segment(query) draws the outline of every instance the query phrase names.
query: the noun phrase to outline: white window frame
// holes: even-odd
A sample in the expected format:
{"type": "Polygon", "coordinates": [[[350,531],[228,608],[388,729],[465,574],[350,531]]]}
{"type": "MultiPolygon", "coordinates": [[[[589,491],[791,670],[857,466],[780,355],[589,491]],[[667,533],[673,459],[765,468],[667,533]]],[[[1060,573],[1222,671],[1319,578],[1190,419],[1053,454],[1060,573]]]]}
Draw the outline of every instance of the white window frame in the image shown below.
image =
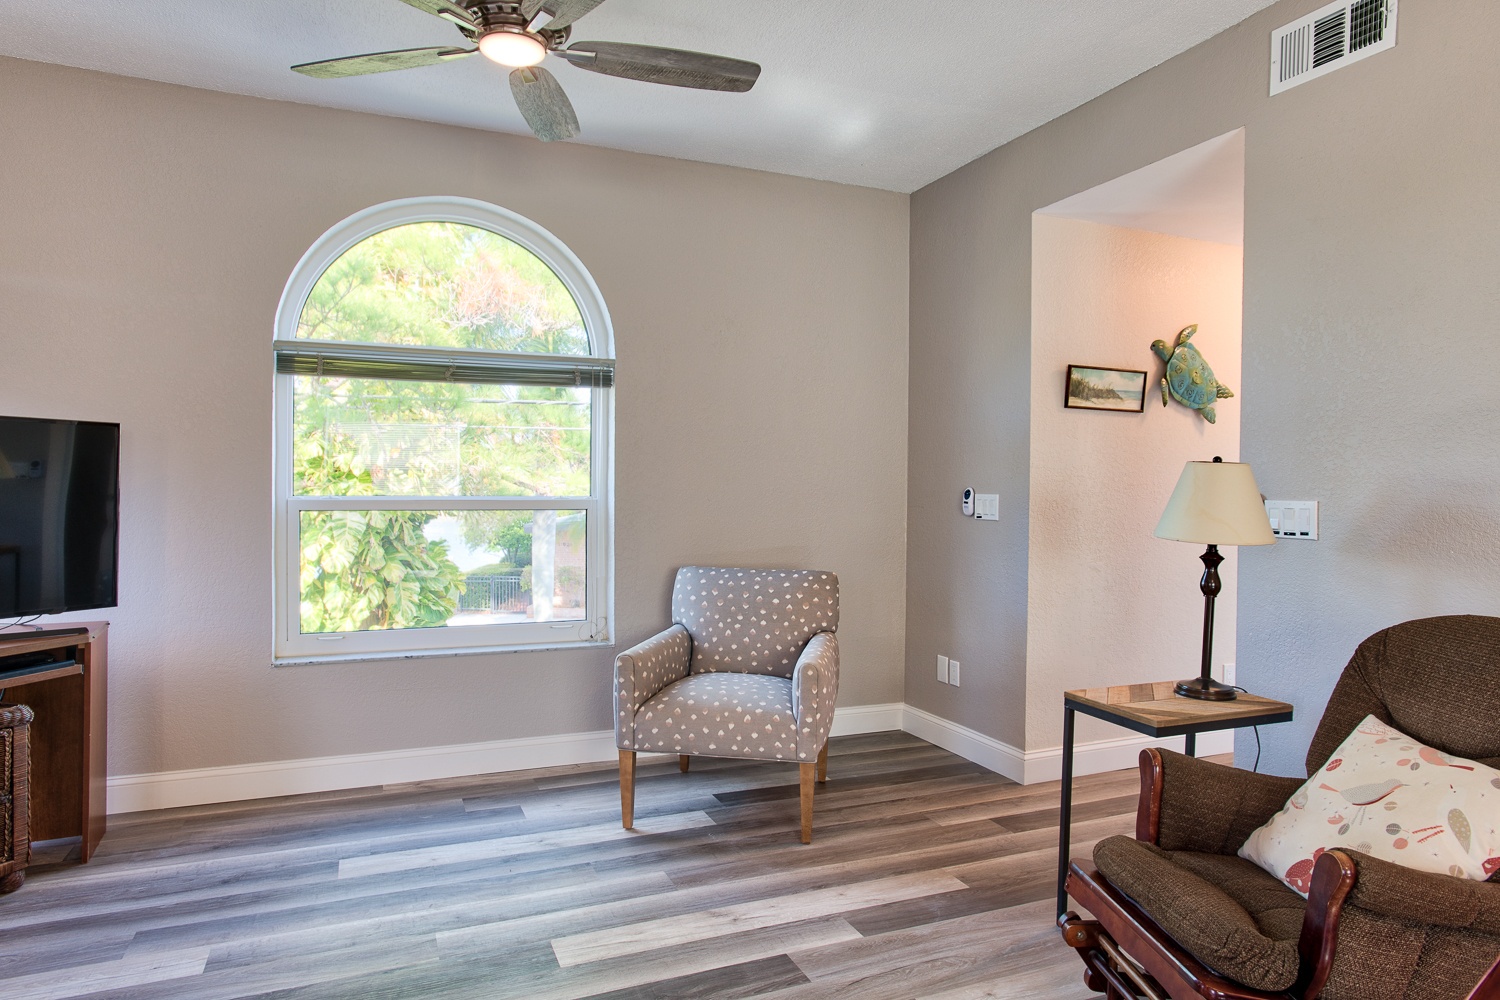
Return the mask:
{"type": "MultiPolygon", "coordinates": [[[[610,644],[613,593],[612,522],[613,391],[605,386],[591,388],[591,494],[579,497],[298,497],[293,488],[294,375],[277,373],[275,377],[274,438],[274,624],[273,663],[295,663],[513,651],[610,644]],[[304,635],[300,631],[300,515],[303,510],[389,510],[554,509],[587,511],[585,603],[590,617],[584,621],[434,627],[304,635]]],[[[560,240],[534,222],[498,206],[471,199],[452,197],[423,197],[392,201],[371,207],[333,226],[309,248],[292,272],[276,312],[275,340],[294,341],[307,298],[327,267],[361,241],[393,227],[421,222],[451,222],[485,229],[521,245],[546,263],[563,283],[580,309],[592,357],[613,358],[612,324],[602,294],[584,265],[560,240]]],[[[400,348],[380,344],[374,349],[387,354],[400,348]]]]}

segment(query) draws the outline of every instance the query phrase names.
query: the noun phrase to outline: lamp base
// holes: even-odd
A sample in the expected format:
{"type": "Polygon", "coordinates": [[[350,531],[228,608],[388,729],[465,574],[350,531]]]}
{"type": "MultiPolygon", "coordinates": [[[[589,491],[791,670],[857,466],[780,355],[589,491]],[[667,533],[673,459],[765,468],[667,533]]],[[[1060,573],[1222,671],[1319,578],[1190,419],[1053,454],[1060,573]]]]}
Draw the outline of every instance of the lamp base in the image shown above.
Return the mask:
{"type": "Polygon", "coordinates": [[[1176,695],[1203,700],[1233,700],[1237,697],[1236,688],[1209,678],[1196,677],[1189,680],[1177,682],[1174,689],[1176,695]]]}

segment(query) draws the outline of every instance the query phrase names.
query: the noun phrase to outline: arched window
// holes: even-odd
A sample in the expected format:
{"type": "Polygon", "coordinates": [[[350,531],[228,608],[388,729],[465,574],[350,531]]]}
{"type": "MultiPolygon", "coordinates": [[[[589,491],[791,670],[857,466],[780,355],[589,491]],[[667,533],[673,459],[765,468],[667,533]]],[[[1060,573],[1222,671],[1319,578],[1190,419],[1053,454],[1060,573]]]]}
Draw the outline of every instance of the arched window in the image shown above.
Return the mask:
{"type": "Polygon", "coordinates": [[[409,199],[374,207],[335,226],[310,249],[292,274],[278,311],[275,345],[276,658],[298,660],[554,646],[608,639],[611,329],[602,296],[581,263],[549,233],[519,216],[475,200],[409,199]]]}

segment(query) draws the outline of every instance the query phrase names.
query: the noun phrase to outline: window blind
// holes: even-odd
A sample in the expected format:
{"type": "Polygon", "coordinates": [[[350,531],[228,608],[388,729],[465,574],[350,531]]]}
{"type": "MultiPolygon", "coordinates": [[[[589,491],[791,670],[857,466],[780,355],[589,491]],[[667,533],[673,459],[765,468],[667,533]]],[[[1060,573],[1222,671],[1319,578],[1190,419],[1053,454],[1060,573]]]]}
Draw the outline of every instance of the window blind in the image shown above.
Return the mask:
{"type": "Polygon", "coordinates": [[[303,376],[493,384],[608,387],[614,385],[614,360],[592,356],[573,356],[384,346],[321,341],[274,341],[276,372],[303,376]]]}

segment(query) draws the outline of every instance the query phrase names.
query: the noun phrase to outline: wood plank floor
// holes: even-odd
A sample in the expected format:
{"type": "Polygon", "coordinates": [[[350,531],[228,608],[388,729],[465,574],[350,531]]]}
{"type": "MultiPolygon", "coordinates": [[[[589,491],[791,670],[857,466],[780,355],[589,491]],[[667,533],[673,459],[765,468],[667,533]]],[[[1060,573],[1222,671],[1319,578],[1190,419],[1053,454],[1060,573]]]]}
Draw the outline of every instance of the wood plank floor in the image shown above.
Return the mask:
{"type": "MultiPolygon", "coordinates": [[[[1058,785],[1020,786],[905,733],[887,733],[832,740],[828,782],[816,795],[814,844],[799,845],[796,766],[696,758],[685,776],[673,760],[641,758],[634,833],[620,830],[617,778],[613,766],[586,765],[113,817],[101,850],[87,867],[69,862],[77,841],[40,846],[23,889],[0,900],[0,994],[7,998],[409,998],[777,998],[1086,1000],[1079,964],[1053,927],[1058,785]]],[[[1078,779],[1075,795],[1073,853],[1085,854],[1099,837],[1132,831],[1137,777],[1130,771],[1078,779]]]]}

